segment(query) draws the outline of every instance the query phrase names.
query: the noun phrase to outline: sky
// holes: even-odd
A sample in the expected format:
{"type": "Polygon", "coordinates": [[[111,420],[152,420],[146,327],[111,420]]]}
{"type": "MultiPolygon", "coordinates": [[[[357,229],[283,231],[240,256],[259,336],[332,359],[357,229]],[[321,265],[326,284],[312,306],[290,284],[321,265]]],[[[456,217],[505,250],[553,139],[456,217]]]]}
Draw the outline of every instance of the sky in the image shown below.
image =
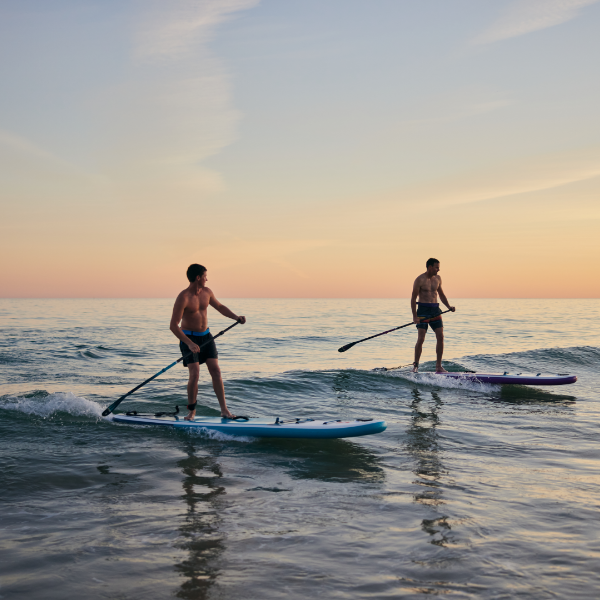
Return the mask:
{"type": "Polygon", "coordinates": [[[4,0],[0,7],[0,297],[173,297],[187,285],[186,266],[196,262],[208,267],[209,284],[218,297],[406,298],[429,257],[439,258],[445,293],[450,298],[600,298],[600,76],[600,0],[79,0],[4,0]]]}

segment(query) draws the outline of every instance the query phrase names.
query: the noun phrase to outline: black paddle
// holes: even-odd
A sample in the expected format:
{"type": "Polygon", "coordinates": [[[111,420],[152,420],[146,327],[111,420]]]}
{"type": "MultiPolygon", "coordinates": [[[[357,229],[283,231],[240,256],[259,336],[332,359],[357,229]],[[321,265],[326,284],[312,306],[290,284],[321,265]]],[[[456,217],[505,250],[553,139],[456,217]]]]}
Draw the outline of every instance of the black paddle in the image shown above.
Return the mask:
{"type": "MultiPolygon", "coordinates": [[[[357,344],[389,333],[409,326],[414,324],[414,321],[406,324],[374,335],[351,343],[344,346],[338,349],[338,352],[345,352],[357,344]]],[[[442,312],[439,315],[425,319],[426,318],[421,318],[421,323],[427,323],[437,318],[441,315],[450,312],[451,308],[447,310],[442,312]]]]}
{"type": "MultiPolygon", "coordinates": [[[[190,353],[184,356],[183,356],[169,365],[122,396],[103,411],[102,416],[107,416],[115,410],[124,399],[171,368],[184,359],[189,357],[194,353],[190,353]]],[[[200,345],[199,349],[210,343],[240,323],[240,320],[217,334],[210,340],[200,345]]]]}

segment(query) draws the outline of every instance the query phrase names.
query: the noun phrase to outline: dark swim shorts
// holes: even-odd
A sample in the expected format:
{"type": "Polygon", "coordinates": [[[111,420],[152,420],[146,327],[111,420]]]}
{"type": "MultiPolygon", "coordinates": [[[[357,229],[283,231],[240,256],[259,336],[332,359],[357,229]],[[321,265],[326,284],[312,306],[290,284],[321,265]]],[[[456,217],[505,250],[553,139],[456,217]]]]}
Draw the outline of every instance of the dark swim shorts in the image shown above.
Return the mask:
{"type": "Polygon", "coordinates": [[[184,367],[191,363],[199,363],[200,365],[205,363],[207,359],[218,359],[218,351],[212,335],[210,332],[203,335],[186,334],[191,341],[199,346],[206,344],[205,346],[201,348],[199,353],[191,353],[187,345],[180,340],[180,349],[184,357],[183,362],[184,367]]]}
{"type": "MultiPolygon", "coordinates": [[[[441,311],[439,307],[439,303],[418,303],[417,316],[420,317],[430,318],[435,317],[441,314],[441,311]]],[[[440,316],[439,319],[429,323],[422,323],[416,324],[416,328],[427,330],[430,324],[433,331],[444,326],[440,316]]]]}

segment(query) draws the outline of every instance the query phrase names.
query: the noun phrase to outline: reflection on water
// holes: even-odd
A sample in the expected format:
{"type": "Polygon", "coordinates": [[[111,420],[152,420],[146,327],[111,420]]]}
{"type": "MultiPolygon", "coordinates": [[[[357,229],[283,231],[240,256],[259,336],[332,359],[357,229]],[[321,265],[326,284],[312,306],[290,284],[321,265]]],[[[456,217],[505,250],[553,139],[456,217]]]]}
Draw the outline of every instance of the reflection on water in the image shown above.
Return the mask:
{"type": "Polygon", "coordinates": [[[216,561],[225,548],[218,527],[220,520],[218,510],[219,499],[225,492],[225,487],[217,485],[222,475],[219,463],[211,456],[196,456],[194,447],[190,445],[187,450],[188,457],[178,462],[178,466],[182,469],[184,475],[183,486],[183,498],[187,504],[187,513],[184,522],[180,528],[180,541],[175,545],[189,554],[187,559],[175,565],[175,569],[186,579],[177,593],[176,597],[191,600],[205,600],[220,573],[216,561]]]}
{"type": "Polygon", "coordinates": [[[286,472],[294,479],[314,480],[327,482],[332,481],[348,483],[357,482],[381,482],[386,474],[381,466],[379,457],[368,449],[356,443],[342,439],[322,440],[298,439],[282,439],[280,440],[265,440],[262,445],[267,457],[269,454],[278,456],[271,459],[272,468],[286,472]]]}
{"type": "MultiPolygon", "coordinates": [[[[410,423],[407,433],[406,449],[416,461],[413,471],[418,478],[414,483],[422,489],[414,495],[414,500],[419,503],[437,509],[446,503],[443,498],[442,478],[448,474],[441,460],[441,450],[437,428],[440,423],[439,412],[444,404],[436,391],[424,392],[416,388],[412,392],[411,412],[410,423]]],[[[434,519],[423,519],[421,528],[432,537],[431,543],[440,546],[445,546],[448,542],[446,535],[451,529],[447,516],[441,516],[434,519]]]]}
{"type": "Polygon", "coordinates": [[[558,392],[554,390],[548,390],[532,387],[506,385],[501,387],[501,391],[498,400],[512,404],[529,404],[548,403],[566,405],[573,405],[578,397],[569,394],[558,392]]]}

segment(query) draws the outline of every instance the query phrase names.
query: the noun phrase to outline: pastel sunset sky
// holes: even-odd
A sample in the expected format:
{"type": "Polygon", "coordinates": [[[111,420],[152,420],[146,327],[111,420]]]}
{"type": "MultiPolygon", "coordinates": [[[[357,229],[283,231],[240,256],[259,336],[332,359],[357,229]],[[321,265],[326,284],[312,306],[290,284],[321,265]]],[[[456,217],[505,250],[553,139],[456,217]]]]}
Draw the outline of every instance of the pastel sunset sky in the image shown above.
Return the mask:
{"type": "Polygon", "coordinates": [[[186,285],[185,270],[192,261],[208,266],[209,284],[219,297],[406,297],[430,255],[439,259],[448,297],[599,297],[600,221],[600,0],[43,0],[4,0],[0,6],[0,254],[0,297],[172,297],[186,285]]]}

